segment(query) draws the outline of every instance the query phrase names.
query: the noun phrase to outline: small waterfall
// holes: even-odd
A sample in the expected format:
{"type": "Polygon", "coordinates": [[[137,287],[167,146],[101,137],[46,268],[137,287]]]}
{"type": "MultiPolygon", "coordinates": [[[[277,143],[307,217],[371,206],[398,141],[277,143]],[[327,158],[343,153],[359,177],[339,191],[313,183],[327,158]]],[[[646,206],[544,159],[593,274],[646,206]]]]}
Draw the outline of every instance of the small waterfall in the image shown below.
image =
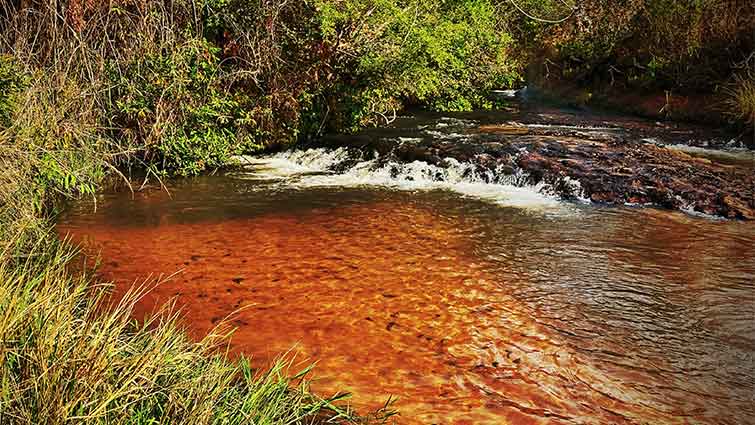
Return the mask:
{"type": "MultiPolygon", "coordinates": [[[[403,163],[390,160],[375,153],[367,154],[341,147],[336,149],[319,148],[287,151],[261,157],[241,159],[245,171],[236,175],[247,179],[274,180],[277,184],[295,188],[336,187],[382,187],[396,190],[415,191],[442,190],[455,192],[461,195],[494,203],[498,205],[551,212],[573,210],[571,205],[560,200],[554,193],[550,185],[543,183],[532,185],[528,175],[520,170],[512,174],[510,169],[484,169],[473,163],[460,162],[451,158],[444,159],[442,166],[419,161],[403,163]]],[[[578,194],[578,181],[570,181],[578,194]]]]}

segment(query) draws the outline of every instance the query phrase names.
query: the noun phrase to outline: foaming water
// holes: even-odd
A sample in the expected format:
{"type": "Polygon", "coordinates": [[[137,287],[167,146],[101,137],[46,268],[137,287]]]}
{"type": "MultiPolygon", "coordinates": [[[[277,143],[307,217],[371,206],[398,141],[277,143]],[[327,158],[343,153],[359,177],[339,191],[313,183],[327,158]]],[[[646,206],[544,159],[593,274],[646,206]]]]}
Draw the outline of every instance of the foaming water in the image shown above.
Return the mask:
{"type": "Polygon", "coordinates": [[[102,254],[101,276],[116,283],[116,295],[150,275],[179,273],[149,294],[138,306],[137,319],[175,296],[193,336],[201,337],[229,314],[236,330],[231,352],[247,354],[258,367],[293,347],[300,359],[317,360],[315,389],[326,395],[342,390],[353,391],[355,408],[378,408],[390,396],[398,396],[399,424],[695,423],[733,424],[754,423],[755,354],[755,228],[749,223],[705,220],[676,213],[642,209],[572,206],[579,214],[535,215],[529,207],[512,207],[452,188],[467,184],[487,185],[497,198],[515,197],[516,191],[501,183],[483,183],[446,175],[444,180],[426,177],[427,165],[388,176],[356,163],[344,168],[345,178],[325,169],[347,157],[344,152],[304,152],[272,156],[255,163],[246,175],[204,177],[171,183],[170,196],[159,190],[98,196],[96,212],[88,202],[75,205],[59,224],[60,234],[71,234],[92,255],[102,254]]]}
{"type": "Polygon", "coordinates": [[[454,192],[468,197],[487,201],[500,205],[556,214],[576,213],[573,207],[560,201],[550,192],[547,184],[526,185],[527,176],[521,173],[507,175],[499,170],[479,171],[474,164],[460,162],[451,158],[446,159],[442,167],[419,161],[404,163],[385,161],[379,158],[351,160],[348,150],[344,148],[333,149],[318,148],[314,149],[287,151],[259,158],[239,158],[240,162],[245,165],[247,171],[233,175],[240,178],[264,180],[279,179],[282,185],[298,188],[349,187],[380,187],[406,191],[424,191],[441,190],[454,192]]]}
{"type": "Polygon", "coordinates": [[[276,178],[290,177],[306,173],[319,173],[327,171],[334,165],[341,163],[349,158],[349,153],[345,148],[331,150],[321,149],[295,150],[285,151],[280,153],[262,158],[252,157],[239,157],[238,160],[243,164],[249,166],[255,166],[258,170],[256,174],[276,178]]]}
{"type": "Polygon", "coordinates": [[[695,156],[713,159],[723,163],[748,164],[755,166],[755,152],[746,148],[715,149],[701,146],[689,145],[681,143],[674,144],[668,143],[663,143],[653,138],[645,138],[643,141],[665,147],[669,149],[680,151],[695,156]]]}

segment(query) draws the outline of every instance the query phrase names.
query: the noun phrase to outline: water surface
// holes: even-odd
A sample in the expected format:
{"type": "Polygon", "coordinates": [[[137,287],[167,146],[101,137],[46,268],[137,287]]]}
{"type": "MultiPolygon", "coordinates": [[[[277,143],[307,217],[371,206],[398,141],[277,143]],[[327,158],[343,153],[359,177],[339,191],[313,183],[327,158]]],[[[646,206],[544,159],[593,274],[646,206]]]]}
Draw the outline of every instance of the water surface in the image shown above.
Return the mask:
{"type": "Polygon", "coordinates": [[[159,191],[138,194],[134,201],[127,194],[103,196],[95,214],[83,205],[60,225],[61,232],[70,232],[104,257],[101,273],[123,288],[151,273],[180,273],[151,293],[141,305],[142,313],[176,295],[194,334],[200,336],[233,311],[251,304],[231,320],[239,328],[233,339],[234,350],[254,356],[260,363],[294,346],[302,356],[318,360],[316,388],[322,391],[351,390],[358,406],[378,406],[388,394],[398,396],[403,423],[549,423],[670,422],[745,423],[753,420],[753,278],[755,274],[755,230],[745,223],[710,221],[667,212],[570,206],[570,214],[555,215],[464,198],[446,191],[416,193],[364,188],[288,189],[227,177],[206,177],[172,186],[172,198],[159,191]]]}
{"type": "Polygon", "coordinates": [[[59,231],[83,243],[87,253],[103,256],[99,274],[116,282],[116,294],[149,276],[177,274],[145,297],[136,314],[140,316],[174,297],[183,309],[190,333],[199,338],[227,316],[238,329],[232,340],[232,352],[248,354],[260,366],[293,347],[300,359],[317,360],[315,389],[325,394],[348,390],[357,408],[379,408],[389,395],[397,397],[401,424],[686,423],[733,424],[755,423],[755,227],[750,223],[715,220],[653,209],[609,208],[554,199],[545,187],[528,187],[468,174],[463,163],[441,170],[423,163],[395,164],[359,163],[337,173],[327,171],[343,152],[312,149],[253,160],[247,171],[168,183],[170,194],[160,189],[99,195],[96,212],[90,202],[76,205],[60,220],[59,231]]]}

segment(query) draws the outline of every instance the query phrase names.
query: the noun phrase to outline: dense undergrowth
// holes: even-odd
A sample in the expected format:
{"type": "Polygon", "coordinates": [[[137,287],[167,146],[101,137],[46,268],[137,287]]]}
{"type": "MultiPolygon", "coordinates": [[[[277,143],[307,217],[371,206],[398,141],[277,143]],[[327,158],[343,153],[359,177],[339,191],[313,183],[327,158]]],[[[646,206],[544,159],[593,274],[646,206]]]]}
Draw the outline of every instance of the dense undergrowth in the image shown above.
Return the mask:
{"type": "Polygon", "coordinates": [[[0,308],[0,423],[60,423],[74,421],[105,423],[302,423],[334,417],[340,422],[381,421],[391,412],[382,410],[373,418],[355,418],[311,394],[299,375],[289,376],[285,360],[268,372],[253,372],[245,361],[229,362],[222,354],[225,331],[217,331],[198,344],[185,338],[176,316],[166,309],[144,323],[130,322],[130,312],[138,293],[131,294],[114,308],[104,308],[108,286],[68,268],[76,251],[52,232],[50,218],[62,199],[93,195],[107,181],[129,180],[134,169],[150,180],[194,175],[223,166],[234,155],[283,146],[327,132],[348,131],[391,122],[404,107],[416,106],[443,111],[496,107],[489,90],[520,86],[536,63],[546,78],[551,72],[579,84],[618,84],[628,89],[654,87],[719,93],[728,116],[738,123],[755,123],[755,56],[752,45],[755,15],[751,2],[657,0],[513,1],[477,0],[267,0],[155,0],[7,0],[0,3],[0,308]]]}
{"type": "Polygon", "coordinates": [[[541,22],[529,22],[526,31],[541,38],[533,43],[533,47],[553,50],[548,57],[560,62],[565,76],[580,81],[609,78],[613,75],[614,82],[635,87],[662,86],[671,89],[709,90],[721,85],[735,74],[749,58],[753,50],[755,23],[755,5],[746,1],[696,0],[692,1],[664,0],[588,0],[577,2],[545,2],[537,0],[520,0],[536,13],[545,16],[569,16],[560,25],[550,27],[541,22]]]}

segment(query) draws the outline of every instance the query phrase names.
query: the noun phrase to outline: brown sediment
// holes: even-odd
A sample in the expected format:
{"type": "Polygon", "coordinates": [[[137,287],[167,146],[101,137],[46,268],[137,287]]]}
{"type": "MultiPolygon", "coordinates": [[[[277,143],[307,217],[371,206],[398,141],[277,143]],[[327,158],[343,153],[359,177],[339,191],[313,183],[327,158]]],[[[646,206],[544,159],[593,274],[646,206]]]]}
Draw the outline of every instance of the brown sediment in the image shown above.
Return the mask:
{"type": "Polygon", "coordinates": [[[510,424],[591,423],[685,423],[685,417],[664,405],[663,397],[638,389],[642,385],[660,387],[664,379],[642,371],[596,364],[551,328],[539,321],[511,295],[506,281],[486,270],[482,261],[473,255],[474,244],[459,231],[457,220],[414,205],[381,202],[331,209],[317,209],[295,215],[283,213],[246,219],[178,224],[168,221],[152,227],[60,226],[60,233],[72,232],[92,252],[99,252],[106,260],[99,271],[104,278],[115,280],[118,295],[149,273],[178,274],[145,297],[134,314],[139,318],[174,296],[184,311],[188,330],[199,338],[228,316],[238,329],[232,338],[232,353],[249,355],[259,367],[293,346],[302,361],[317,360],[315,390],[325,395],[342,390],[355,392],[357,408],[378,408],[389,395],[399,397],[400,423],[510,424]]]}
{"type": "Polygon", "coordinates": [[[476,128],[478,131],[482,133],[500,134],[513,135],[523,135],[528,134],[529,130],[526,126],[519,123],[506,123],[504,124],[494,124],[482,125],[476,128]]]}

